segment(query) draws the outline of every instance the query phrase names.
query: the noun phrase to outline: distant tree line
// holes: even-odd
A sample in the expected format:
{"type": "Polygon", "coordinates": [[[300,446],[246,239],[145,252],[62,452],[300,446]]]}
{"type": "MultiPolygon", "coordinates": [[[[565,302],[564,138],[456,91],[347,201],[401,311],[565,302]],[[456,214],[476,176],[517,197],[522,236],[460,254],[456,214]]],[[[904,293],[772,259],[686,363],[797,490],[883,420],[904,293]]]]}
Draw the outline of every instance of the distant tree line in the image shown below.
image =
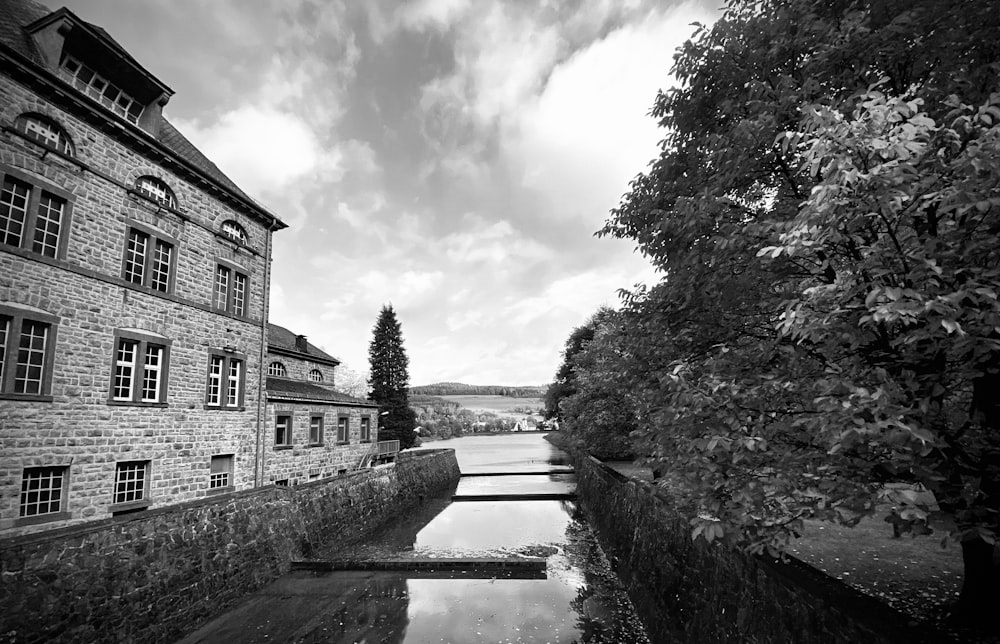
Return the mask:
{"type": "Polygon", "coordinates": [[[522,398],[541,398],[547,390],[547,386],[526,386],[516,387],[492,385],[470,385],[462,383],[448,382],[443,382],[421,386],[411,387],[409,391],[415,395],[419,394],[432,396],[455,395],[491,395],[522,398]]]}
{"type": "Polygon", "coordinates": [[[463,407],[457,403],[433,396],[415,393],[410,399],[410,407],[415,415],[421,438],[445,439],[475,433],[491,433],[513,431],[517,422],[490,412],[476,412],[463,407]]]}

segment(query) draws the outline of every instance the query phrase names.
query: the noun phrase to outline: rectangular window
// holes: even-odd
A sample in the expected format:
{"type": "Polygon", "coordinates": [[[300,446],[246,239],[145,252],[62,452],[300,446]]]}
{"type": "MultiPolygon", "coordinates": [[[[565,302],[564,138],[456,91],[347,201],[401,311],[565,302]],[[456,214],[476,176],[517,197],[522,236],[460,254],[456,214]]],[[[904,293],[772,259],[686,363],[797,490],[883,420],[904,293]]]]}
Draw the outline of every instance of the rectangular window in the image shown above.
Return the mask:
{"type": "Polygon", "coordinates": [[[210,482],[209,489],[227,488],[233,486],[233,455],[218,455],[211,458],[210,482]]]}
{"type": "Polygon", "coordinates": [[[140,502],[148,500],[149,461],[131,461],[116,463],[116,471],[113,501],[114,505],[140,502]]]}
{"type": "Polygon", "coordinates": [[[224,311],[243,318],[246,314],[246,310],[248,290],[248,278],[246,274],[233,267],[217,264],[214,283],[214,305],[217,310],[224,311]]]}
{"type": "Polygon", "coordinates": [[[125,262],[125,280],[142,285],[144,279],[146,259],[149,236],[141,231],[133,230],[129,230],[125,262]]]}
{"type": "Polygon", "coordinates": [[[60,64],[59,75],[67,82],[92,99],[132,124],[138,124],[140,116],[144,109],[143,105],[89,67],[73,57],[66,55],[60,64]]]}
{"type": "Polygon", "coordinates": [[[0,196],[0,242],[8,245],[20,247],[23,235],[23,231],[28,212],[28,204],[31,186],[9,178],[5,178],[0,196]]]}
{"type": "Polygon", "coordinates": [[[206,394],[206,406],[220,408],[238,409],[243,407],[244,402],[245,368],[245,360],[242,354],[235,354],[225,351],[213,351],[209,357],[208,374],[206,394]]]}
{"type": "Polygon", "coordinates": [[[323,416],[318,415],[316,416],[312,416],[310,420],[310,426],[309,441],[310,445],[323,445],[323,416]]]}
{"type": "Polygon", "coordinates": [[[65,502],[68,484],[68,467],[35,467],[24,469],[21,486],[19,516],[23,518],[28,517],[36,517],[64,512],[66,507],[65,502]]]}
{"type": "Polygon", "coordinates": [[[47,396],[50,392],[52,364],[53,360],[56,318],[43,313],[21,309],[13,306],[0,306],[0,395],[7,397],[19,397],[32,398],[47,396]]]}
{"type": "Polygon", "coordinates": [[[52,191],[39,188],[15,171],[5,173],[1,167],[0,172],[3,176],[2,190],[0,190],[0,243],[44,256],[53,258],[62,257],[70,204],[68,200],[69,194],[55,189],[60,195],[52,191]]]}
{"type": "Polygon", "coordinates": [[[275,446],[290,446],[292,443],[292,416],[280,415],[275,418],[275,446]]]}
{"type": "Polygon", "coordinates": [[[160,404],[166,402],[168,348],[170,341],[165,338],[128,331],[116,331],[111,396],[111,401],[123,403],[143,403],[160,404]]]}
{"type": "Polygon", "coordinates": [[[156,240],[153,254],[150,286],[155,290],[166,292],[169,290],[170,278],[170,271],[173,247],[169,244],[159,240],[156,240]]]}
{"type": "Polygon", "coordinates": [[[360,421],[360,440],[363,442],[371,442],[371,432],[370,417],[362,417],[360,421]]]}
{"type": "Polygon", "coordinates": [[[245,313],[246,290],[247,280],[245,275],[238,273],[234,273],[233,278],[232,314],[243,317],[245,313]]]}
{"type": "Polygon", "coordinates": [[[143,388],[141,396],[141,400],[145,402],[158,402],[160,398],[162,366],[164,351],[163,346],[146,345],[143,381],[143,388]]]}
{"type": "Polygon", "coordinates": [[[340,416],[338,420],[337,443],[349,443],[349,418],[345,416],[340,416]]]}
{"type": "Polygon", "coordinates": [[[242,378],[242,361],[235,359],[230,359],[228,372],[227,387],[226,405],[232,407],[238,406],[240,399],[240,393],[242,378]]]}
{"type": "Polygon", "coordinates": [[[212,406],[221,406],[222,376],[225,365],[225,357],[214,355],[210,357],[210,361],[208,379],[208,390],[206,404],[212,406]]]}
{"type": "Polygon", "coordinates": [[[220,265],[216,267],[215,288],[215,307],[221,310],[228,310],[228,302],[229,286],[231,271],[229,268],[220,265]]]}
{"type": "Polygon", "coordinates": [[[147,287],[160,292],[170,292],[172,284],[174,249],[174,242],[159,238],[153,233],[130,226],[127,232],[127,237],[123,267],[123,277],[126,281],[147,287]]]}
{"type": "Polygon", "coordinates": [[[14,382],[14,393],[40,395],[42,391],[49,325],[35,321],[25,320],[22,324],[18,349],[14,382]]]}
{"type": "Polygon", "coordinates": [[[42,193],[39,200],[35,222],[35,232],[32,250],[44,256],[56,258],[59,247],[59,235],[62,218],[66,203],[47,193],[42,193]]]}

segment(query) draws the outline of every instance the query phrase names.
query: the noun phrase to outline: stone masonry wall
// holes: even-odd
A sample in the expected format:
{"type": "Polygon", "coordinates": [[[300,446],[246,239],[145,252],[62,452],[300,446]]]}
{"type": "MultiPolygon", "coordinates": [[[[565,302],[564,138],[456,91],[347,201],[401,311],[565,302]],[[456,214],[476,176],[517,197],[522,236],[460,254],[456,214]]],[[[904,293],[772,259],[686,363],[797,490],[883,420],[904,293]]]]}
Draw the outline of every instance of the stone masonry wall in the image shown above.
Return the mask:
{"type": "Polygon", "coordinates": [[[871,643],[940,641],[938,635],[913,625],[904,615],[795,559],[781,563],[693,540],[687,517],[673,506],[667,493],[649,483],[624,477],[590,456],[575,456],[579,495],[589,520],[599,534],[601,545],[612,561],[644,623],[652,642],[802,642],[871,643]]]}
{"type": "Polygon", "coordinates": [[[259,379],[267,273],[266,249],[269,232],[263,223],[166,169],[6,75],[0,73],[0,125],[10,128],[18,114],[35,111],[51,118],[70,133],[80,165],[64,159],[6,128],[0,135],[0,170],[41,189],[68,195],[69,213],[60,236],[69,236],[56,258],[41,257],[25,249],[0,244],[0,304],[56,317],[49,400],[0,400],[0,535],[9,536],[107,518],[112,511],[116,461],[150,461],[150,480],[147,496],[151,508],[191,500],[208,495],[211,457],[232,454],[234,487],[243,490],[253,486],[258,413],[262,408],[259,379]],[[110,400],[116,329],[156,334],[169,341],[165,400],[160,403],[121,403],[110,400]],[[172,287],[165,293],[124,280],[123,271],[127,232],[133,225],[174,242],[172,287]],[[24,468],[51,466],[69,468],[63,511],[44,524],[18,516],[24,468]],[[243,405],[237,409],[205,408],[209,352],[227,347],[244,360],[243,405]],[[242,267],[249,277],[245,317],[237,317],[214,308],[213,289],[216,262],[242,267]],[[178,210],[162,208],[131,191],[137,176],[154,175],[168,184],[177,196],[178,210]],[[217,233],[222,222],[237,220],[249,234],[249,246],[242,246],[217,233]]]}
{"type": "Polygon", "coordinates": [[[377,438],[377,408],[372,408],[330,404],[275,401],[268,403],[265,421],[265,446],[263,451],[265,483],[285,480],[294,485],[352,470],[358,466],[365,454],[371,451],[377,438]],[[290,445],[275,445],[275,424],[277,416],[292,416],[292,436],[290,445]],[[310,424],[312,416],[323,415],[324,437],[322,444],[316,445],[309,443],[310,424]],[[372,428],[372,439],[365,442],[360,441],[360,420],[363,416],[368,418],[372,428]],[[348,442],[338,442],[338,421],[340,417],[348,417],[348,442]]]}
{"type": "Polygon", "coordinates": [[[291,560],[308,556],[315,547],[364,534],[425,495],[454,483],[460,474],[453,450],[433,450],[402,458],[399,463],[293,487],[268,487],[222,495],[155,510],[52,531],[0,540],[0,615],[3,623],[0,639],[5,642],[93,642],[118,641],[171,642],[288,570],[291,560]]]}

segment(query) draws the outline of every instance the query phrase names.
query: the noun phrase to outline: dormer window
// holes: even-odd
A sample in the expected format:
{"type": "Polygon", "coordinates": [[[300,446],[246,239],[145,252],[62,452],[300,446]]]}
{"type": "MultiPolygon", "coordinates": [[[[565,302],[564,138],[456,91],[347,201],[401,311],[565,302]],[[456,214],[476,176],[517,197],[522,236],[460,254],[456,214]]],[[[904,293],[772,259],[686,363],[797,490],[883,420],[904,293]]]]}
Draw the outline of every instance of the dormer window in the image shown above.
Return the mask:
{"type": "Polygon", "coordinates": [[[247,234],[245,230],[240,224],[233,220],[225,220],[221,226],[221,231],[226,237],[243,245],[248,247],[249,243],[247,234]]]}
{"type": "Polygon", "coordinates": [[[275,361],[269,364],[268,369],[267,376],[283,377],[287,377],[287,372],[285,366],[280,362],[275,361]]]}
{"type": "Polygon", "coordinates": [[[316,382],[323,382],[323,375],[321,371],[317,369],[313,369],[308,372],[307,376],[309,381],[316,382]]]}
{"type": "Polygon", "coordinates": [[[63,59],[59,70],[60,76],[87,96],[101,104],[130,123],[138,125],[144,106],[95,71],[72,56],[66,55],[63,59]]]}
{"type": "Polygon", "coordinates": [[[25,113],[16,118],[14,124],[15,128],[30,138],[41,144],[55,149],[65,154],[73,156],[75,152],[71,140],[64,130],[52,120],[42,115],[31,113],[25,113]]]}
{"type": "Polygon", "coordinates": [[[176,199],[171,189],[161,180],[155,177],[149,176],[143,176],[136,179],[135,184],[135,188],[138,192],[151,199],[161,204],[170,208],[177,209],[177,204],[176,199]]]}

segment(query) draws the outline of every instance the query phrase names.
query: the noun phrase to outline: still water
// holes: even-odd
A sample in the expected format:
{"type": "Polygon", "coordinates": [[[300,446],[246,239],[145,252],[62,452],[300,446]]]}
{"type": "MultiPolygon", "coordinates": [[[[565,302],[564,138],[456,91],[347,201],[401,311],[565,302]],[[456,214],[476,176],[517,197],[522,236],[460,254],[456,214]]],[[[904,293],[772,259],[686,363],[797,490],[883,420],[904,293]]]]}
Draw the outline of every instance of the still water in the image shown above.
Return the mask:
{"type": "Polygon", "coordinates": [[[569,493],[576,487],[567,456],[537,434],[469,436],[430,444],[433,448],[454,448],[462,473],[510,473],[506,475],[464,477],[456,488],[425,502],[410,515],[358,544],[332,544],[317,558],[394,559],[545,557],[545,579],[498,578],[473,570],[444,574],[381,572],[291,573],[181,641],[185,642],[355,642],[359,643],[588,642],[647,642],[630,604],[574,501],[518,500],[451,502],[451,495],[569,493]]]}

